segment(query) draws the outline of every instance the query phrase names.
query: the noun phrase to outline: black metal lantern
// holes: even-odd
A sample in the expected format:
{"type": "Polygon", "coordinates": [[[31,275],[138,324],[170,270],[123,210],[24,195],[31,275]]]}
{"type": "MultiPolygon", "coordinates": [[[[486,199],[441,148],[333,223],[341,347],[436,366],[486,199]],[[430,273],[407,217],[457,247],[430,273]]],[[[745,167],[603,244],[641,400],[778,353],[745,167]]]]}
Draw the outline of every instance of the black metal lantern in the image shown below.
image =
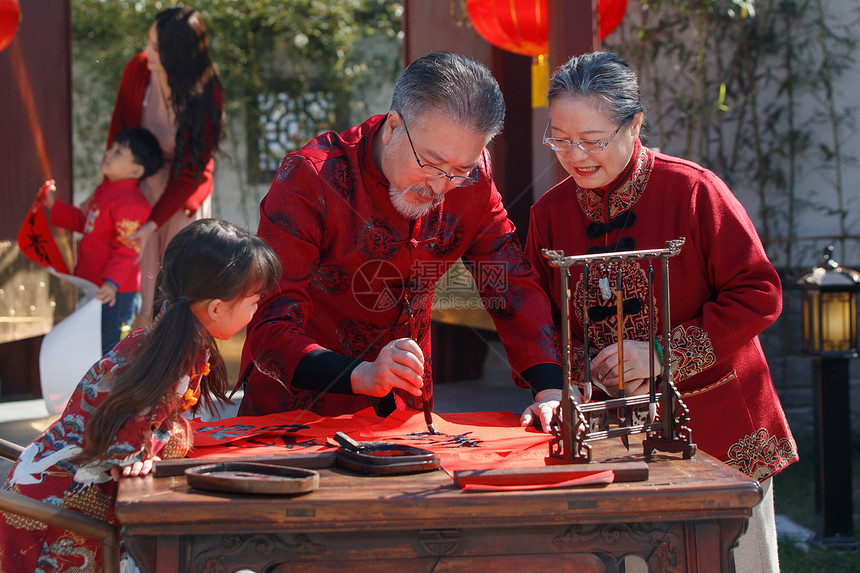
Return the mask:
{"type": "Polygon", "coordinates": [[[814,429],[816,537],[821,544],[844,548],[856,548],[853,526],[850,408],[849,403],[849,361],[858,356],[857,325],[857,298],[860,287],[860,275],[858,271],[840,266],[832,257],[833,246],[824,250],[824,262],[799,279],[797,283],[802,290],[803,316],[803,351],[813,358],[815,390],[814,429]]]}
{"type": "Polygon", "coordinates": [[[829,245],[824,252],[824,262],[799,279],[798,284],[802,290],[803,320],[803,351],[808,354],[824,357],[858,357],[857,299],[860,288],[860,272],[839,265],[832,257],[833,247],[829,245]]]}

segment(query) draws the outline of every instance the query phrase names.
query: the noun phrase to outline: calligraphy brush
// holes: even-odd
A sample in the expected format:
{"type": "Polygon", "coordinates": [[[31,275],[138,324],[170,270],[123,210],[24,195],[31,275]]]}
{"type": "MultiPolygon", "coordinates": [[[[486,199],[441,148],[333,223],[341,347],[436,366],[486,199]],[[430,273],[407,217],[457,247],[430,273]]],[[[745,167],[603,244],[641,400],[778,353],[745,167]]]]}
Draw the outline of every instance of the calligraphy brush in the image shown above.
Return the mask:
{"type": "MultiPolygon", "coordinates": [[[[590,269],[586,264],[583,269],[583,283],[585,286],[583,300],[583,353],[585,365],[584,404],[590,402],[592,398],[592,377],[590,351],[590,337],[589,332],[590,324],[590,320],[588,312],[588,289],[590,269]]],[[[570,292],[568,288],[567,295],[570,301],[570,292]]],[[[569,350],[569,343],[565,348],[569,350]]],[[[568,364],[569,360],[566,359],[568,364]]]]}
{"type": "Polygon", "coordinates": [[[656,307],[653,300],[653,267],[652,260],[649,260],[648,275],[648,299],[650,307],[648,313],[649,349],[649,421],[653,422],[656,417],[656,389],[655,366],[653,355],[653,346],[656,342],[655,333],[654,314],[656,307]]]}
{"type": "MultiPolygon", "coordinates": [[[[616,309],[617,325],[616,325],[618,349],[618,380],[619,398],[625,399],[624,371],[623,334],[624,329],[623,326],[624,317],[623,312],[623,293],[622,272],[619,265],[617,273],[615,295],[616,293],[616,309]]],[[[626,406],[622,406],[620,414],[620,421],[626,428],[627,424],[627,411],[626,406]]],[[[627,435],[622,435],[621,440],[627,450],[629,450],[629,441],[627,435]]]]}
{"type": "MultiPolygon", "coordinates": [[[[441,433],[434,428],[430,401],[427,399],[426,385],[422,387],[422,407],[425,420],[428,430],[433,435],[438,435],[441,433]]],[[[407,314],[410,334],[410,337],[418,343],[417,330],[413,313],[408,295],[404,291],[404,296],[405,306],[407,314]]]]}

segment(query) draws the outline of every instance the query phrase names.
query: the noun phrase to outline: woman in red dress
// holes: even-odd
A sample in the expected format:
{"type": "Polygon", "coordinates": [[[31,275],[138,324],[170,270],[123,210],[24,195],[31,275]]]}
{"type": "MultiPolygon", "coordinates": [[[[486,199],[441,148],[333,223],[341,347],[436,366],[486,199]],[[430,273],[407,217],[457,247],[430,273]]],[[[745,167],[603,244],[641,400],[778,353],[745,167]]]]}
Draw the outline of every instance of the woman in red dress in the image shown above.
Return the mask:
{"type": "Polygon", "coordinates": [[[165,167],[142,183],[140,190],[153,206],[150,217],[132,237],[142,242],[140,259],[142,306],[135,324],[143,325],[151,319],[154,286],[162,253],[173,236],[192,221],[210,216],[215,157],[221,136],[223,98],[219,74],[209,55],[206,27],[198,12],[189,7],[175,7],[160,12],[149,30],[146,48],[128,62],[123,74],[108,134],[108,148],[119,131],[132,127],[146,127],[159,139],[165,159],[165,167]]]}
{"type": "MultiPolygon", "coordinates": [[[[690,413],[693,440],[699,448],[758,480],[769,495],[771,477],[797,460],[797,449],[776,394],[758,335],[778,317],[782,303],[780,281],[743,206],[714,173],[694,163],[651,150],[639,143],[645,113],[636,75],[621,57],[600,51],[576,57],[561,66],[552,79],[549,92],[550,119],[543,138],[570,176],[546,193],[532,208],[526,254],[538,270],[541,284],[554,302],[555,321],[559,324],[560,270],[547,264],[541,249],[563,250],[566,256],[664,248],[667,240],[686,239],[679,255],[670,258],[670,345],[658,335],[655,347],[649,342],[648,314],[654,309],[657,332],[662,332],[662,296],[648,300],[647,261],[629,260],[591,266],[588,285],[583,282],[582,267],[570,267],[572,372],[582,381],[586,357],[590,360],[593,379],[610,392],[618,394],[619,358],[615,287],[619,270],[623,278],[623,375],[626,396],[647,393],[652,355],[660,375],[662,348],[670,349],[673,378],[690,413]],[[590,356],[583,356],[583,305],[588,307],[590,356]]],[[[772,497],[767,494],[755,515],[767,514],[765,535],[773,534],[772,544],[761,544],[772,551],[762,557],[764,571],[776,566],[772,497]]],[[[662,286],[658,271],[652,292],[661,293],[662,286]]]]}

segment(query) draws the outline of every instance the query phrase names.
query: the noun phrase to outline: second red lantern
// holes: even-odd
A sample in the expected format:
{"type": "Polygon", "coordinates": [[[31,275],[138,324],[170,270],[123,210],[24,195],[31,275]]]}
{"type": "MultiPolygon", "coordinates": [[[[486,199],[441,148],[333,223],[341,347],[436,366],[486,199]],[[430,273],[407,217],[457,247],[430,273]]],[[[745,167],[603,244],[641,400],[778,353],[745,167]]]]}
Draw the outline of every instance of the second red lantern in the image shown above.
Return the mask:
{"type": "MultiPolygon", "coordinates": [[[[527,56],[536,56],[548,53],[548,15],[547,0],[467,0],[467,8],[471,22],[479,35],[492,45],[504,50],[527,56]]],[[[598,0],[599,38],[601,42],[615,30],[622,20],[627,8],[627,0],[598,0]]]]}

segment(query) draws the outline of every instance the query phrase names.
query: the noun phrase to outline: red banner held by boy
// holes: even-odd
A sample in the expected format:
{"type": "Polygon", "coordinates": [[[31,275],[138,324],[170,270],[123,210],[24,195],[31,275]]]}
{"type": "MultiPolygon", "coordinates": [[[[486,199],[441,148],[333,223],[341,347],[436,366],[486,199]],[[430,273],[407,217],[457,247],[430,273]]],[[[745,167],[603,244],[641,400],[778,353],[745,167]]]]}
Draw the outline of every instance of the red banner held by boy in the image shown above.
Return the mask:
{"type": "Polygon", "coordinates": [[[25,256],[38,265],[44,268],[53,268],[57,273],[69,274],[69,269],[57,245],[42,207],[45,196],[53,184],[53,179],[44,183],[35,201],[29,210],[19,231],[18,238],[18,244],[21,251],[25,256]]]}

